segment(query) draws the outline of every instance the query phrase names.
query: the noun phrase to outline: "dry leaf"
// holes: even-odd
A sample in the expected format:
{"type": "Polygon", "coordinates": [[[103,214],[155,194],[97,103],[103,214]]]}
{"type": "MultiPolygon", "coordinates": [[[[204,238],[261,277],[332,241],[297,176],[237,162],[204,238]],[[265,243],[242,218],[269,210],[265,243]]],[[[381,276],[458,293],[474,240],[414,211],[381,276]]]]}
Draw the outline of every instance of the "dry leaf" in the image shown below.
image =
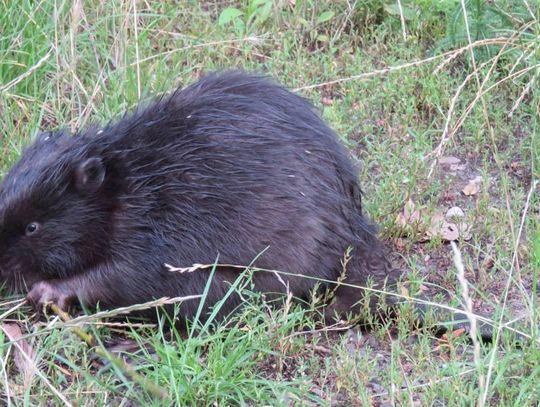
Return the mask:
{"type": "Polygon", "coordinates": [[[465,328],[459,328],[453,331],[452,332],[453,337],[460,337],[464,335],[467,332],[465,328]]]}
{"type": "Polygon", "coordinates": [[[403,285],[402,285],[399,287],[400,291],[400,295],[401,295],[405,297],[409,297],[410,295],[408,288],[403,285]]]}
{"type": "Polygon", "coordinates": [[[459,239],[460,237],[465,240],[471,240],[471,227],[463,222],[458,224],[453,222],[448,222],[445,217],[441,212],[436,212],[432,217],[430,226],[426,232],[425,240],[430,240],[434,238],[440,238],[445,241],[454,241],[459,239]]]}
{"type": "Polygon", "coordinates": [[[459,328],[457,329],[447,333],[443,334],[441,338],[442,340],[448,342],[450,338],[450,337],[455,338],[463,336],[466,332],[467,331],[463,328],[459,328]]]}
{"type": "Polygon", "coordinates": [[[403,228],[409,225],[417,224],[420,220],[420,212],[416,208],[414,202],[410,199],[405,203],[404,207],[400,213],[398,213],[396,221],[397,225],[403,228]]]}
{"type": "Polygon", "coordinates": [[[519,161],[515,161],[510,164],[510,169],[518,176],[523,176],[524,172],[524,169],[522,163],[519,161]]]}
{"type": "Polygon", "coordinates": [[[327,97],[323,97],[322,100],[322,104],[325,106],[331,106],[333,104],[333,100],[331,98],[327,97]]]}
{"type": "Polygon", "coordinates": [[[463,194],[467,196],[470,196],[475,195],[479,192],[480,188],[478,179],[473,179],[475,180],[470,180],[466,186],[462,189],[463,194]]]}
{"type": "Polygon", "coordinates": [[[416,209],[414,202],[410,199],[409,199],[404,207],[404,213],[409,222],[418,222],[420,219],[420,214],[419,210],[416,209]]]}
{"type": "Polygon", "coordinates": [[[451,241],[459,239],[459,234],[458,227],[454,223],[446,222],[444,215],[440,212],[436,212],[432,217],[430,226],[426,233],[426,240],[430,240],[434,238],[441,238],[446,241],[451,241]]]}
{"type": "Polygon", "coordinates": [[[451,156],[446,156],[448,157],[441,157],[439,160],[439,164],[448,166],[460,164],[461,162],[461,160],[459,158],[451,156]]]}
{"type": "Polygon", "coordinates": [[[466,168],[466,164],[461,163],[461,159],[451,156],[447,156],[449,157],[441,157],[439,160],[439,164],[448,168],[452,171],[460,171],[465,169],[466,168]]]}
{"type": "Polygon", "coordinates": [[[446,220],[451,220],[454,218],[463,218],[465,215],[464,211],[459,207],[455,206],[448,210],[445,216],[446,220]]]}
{"type": "Polygon", "coordinates": [[[13,323],[2,323],[1,327],[8,339],[17,344],[13,346],[14,352],[14,363],[18,370],[23,376],[23,388],[28,389],[31,385],[33,377],[37,372],[35,362],[36,353],[26,340],[19,339],[24,335],[18,325],[13,323]]]}
{"type": "Polygon", "coordinates": [[[462,222],[458,224],[457,223],[459,233],[461,238],[466,241],[470,240],[472,237],[472,226],[465,223],[466,222],[462,222]]]}
{"type": "Polygon", "coordinates": [[[394,244],[397,250],[401,251],[405,249],[406,245],[405,246],[405,241],[401,238],[398,237],[393,239],[394,244]]]}
{"type": "Polygon", "coordinates": [[[510,164],[510,168],[515,171],[519,170],[521,167],[521,162],[517,161],[515,161],[510,164]]]}
{"type": "Polygon", "coordinates": [[[494,260],[492,257],[488,256],[489,257],[486,257],[482,263],[481,268],[480,266],[480,271],[485,273],[492,269],[495,263],[494,264],[494,260]]]}
{"type": "Polygon", "coordinates": [[[454,223],[445,222],[443,226],[440,231],[440,236],[446,241],[453,241],[458,240],[459,236],[459,231],[457,225],[453,224],[454,223]]]}

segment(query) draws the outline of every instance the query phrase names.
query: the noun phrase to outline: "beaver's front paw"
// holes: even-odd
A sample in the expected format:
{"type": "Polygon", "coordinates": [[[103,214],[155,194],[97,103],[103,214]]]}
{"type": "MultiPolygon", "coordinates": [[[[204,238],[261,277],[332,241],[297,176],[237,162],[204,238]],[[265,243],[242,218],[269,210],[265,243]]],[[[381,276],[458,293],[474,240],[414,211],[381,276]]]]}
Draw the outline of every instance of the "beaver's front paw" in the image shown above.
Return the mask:
{"type": "Polygon", "coordinates": [[[52,303],[56,304],[61,310],[68,310],[68,309],[72,302],[74,297],[71,293],[67,292],[66,289],[60,281],[56,280],[51,280],[47,281],[41,281],[34,284],[31,289],[26,298],[32,305],[37,312],[41,312],[45,310],[46,307],[52,303]]]}

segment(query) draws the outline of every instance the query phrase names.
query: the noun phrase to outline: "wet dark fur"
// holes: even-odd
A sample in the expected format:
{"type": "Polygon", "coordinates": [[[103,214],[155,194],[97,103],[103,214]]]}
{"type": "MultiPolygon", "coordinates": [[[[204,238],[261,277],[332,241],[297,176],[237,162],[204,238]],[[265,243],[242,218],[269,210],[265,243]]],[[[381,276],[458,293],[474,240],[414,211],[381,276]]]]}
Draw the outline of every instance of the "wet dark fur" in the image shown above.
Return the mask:
{"type": "MultiPolygon", "coordinates": [[[[124,306],[166,296],[201,294],[209,276],[208,269],[182,274],[169,271],[164,263],[185,268],[197,263],[213,263],[219,254],[219,263],[247,265],[261,252],[268,248],[256,261],[257,266],[336,281],[342,271],[341,260],[349,246],[353,248],[346,283],[365,285],[369,276],[381,284],[388,276],[391,269],[374,229],[362,214],[360,189],[355,168],[333,131],[326,125],[308,101],[271,82],[256,76],[233,72],[207,76],[191,86],[147,106],[100,130],[90,129],[72,137],[62,133],[45,133],[38,137],[4,179],[0,192],[0,269],[2,277],[17,289],[31,289],[31,299],[38,303],[44,299],[43,280],[54,295],[78,296],[84,303],[109,307],[124,306]],[[39,230],[31,236],[24,235],[29,222],[39,222],[39,230]]],[[[220,268],[216,273],[206,304],[211,305],[220,300],[241,270],[220,268]]],[[[285,292],[284,284],[272,273],[255,273],[254,288],[266,292],[285,292]]],[[[306,298],[315,283],[312,279],[282,276],[296,297],[306,298]]],[[[345,309],[359,299],[360,291],[342,288],[337,291],[338,308],[345,309]]],[[[199,301],[187,301],[181,308],[183,318],[193,316],[199,301]]],[[[236,296],[224,308],[225,313],[238,304],[236,296]]]]}

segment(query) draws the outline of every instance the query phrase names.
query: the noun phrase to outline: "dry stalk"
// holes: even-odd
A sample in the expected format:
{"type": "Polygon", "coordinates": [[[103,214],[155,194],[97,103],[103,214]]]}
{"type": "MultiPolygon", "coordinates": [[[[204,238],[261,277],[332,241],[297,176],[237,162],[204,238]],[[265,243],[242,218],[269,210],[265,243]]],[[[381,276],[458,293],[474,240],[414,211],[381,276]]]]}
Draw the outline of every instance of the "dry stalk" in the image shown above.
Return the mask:
{"type": "Polygon", "coordinates": [[[424,59],[411,62],[400,65],[389,67],[351,76],[317,84],[304,86],[293,89],[296,92],[334,85],[346,82],[358,80],[364,80],[372,77],[381,76],[397,71],[409,68],[421,66],[438,60],[442,58],[446,58],[450,57],[454,58],[465,52],[470,48],[474,48],[489,45],[503,45],[508,43],[509,39],[510,38],[504,37],[480,40],[466,46],[424,59]]]}
{"type": "Polygon", "coordinates": [[[47,61],[52,54],[53,50],[52,47],[40,60],[26,71],[6,84],[0,87],[0,93],[6,92],[11,88],[16,85],[29,76],[37,69],[47,61]]]}
{"type": "Polygon", "coordinates": [[[141,96],[141,85],[140,62],[140,57],[139,48],[138,33],[137,10],[137,0],[132,0],[133,14],[133,23],[135,42],[135,65],[136,69],[137,87],[137,93],[139,100],[141,96]]]}
{"type": "MultiPolygon", "coordinates": [[[[472,301],[469,295],[468,282],[465,276],[465,272],[461,254],[455,242],[452,241],[451,244],[454,255],[454,261],[457,271],[457,278],[460,284],[465,307],[465,313],[470,324],[471,329],[470,334],[473,345],[473,355],[478,375],[479,388],[482,395],[484,392],[486,381],[482,369],[480,349],[480,345],[478,337],[477,318],[474,313],[472,301]]],[[[479,407],[485,406],[481,397],[478,402],[479,407]]]]}
{"type": "Polygon", "coordinates": [[[407,39],[407,34],[405,20],[403,9],[402,5],[401,0],[397,0],[398,7],[399,9],[400,19],[402,31],[403,40],[406,41],[407,39]]]}
{"type": "MultiPolygon", "coordinates": [[[[508,47],[515,44],[516,40],[526,27],[524,26],[504,43],[497,55],[479,66],[476,65],[476,61],[473,62],[473,70],[459,86],[451,100],[450,106],[447,113],[444,127],[440,142],[433,152],[435,158],[431,165],[427,176],[431,178],[438,160],[443,153],[446,145],[455,135],[471,112],[478,101],[481,100],[483,105],[483,113],[494,144],[494,137],[493,130],[489,123],[489,119],[487,113],[487,108],[484,101],[483,96],[497,86],[506,81],[524,74],[533,68],[530,67],[512,74],[490,86],[484,89],[495,68],[498,61],[508,47]],[[470,102],[464,112],[450,131],[450,124],[458,99],[468,82],[475,77],[478,88],[475,98],[470,102]],[[479,78],[479,72],[490,63],[492,64],[489,69],[481,84],[479,78]]],[[[470,57],[474,59],[474,54],[470,57]]]]}
{"type": "MultiPolygon", "coordinates": [[[[528,212],[532,196],[538,185],[538,181],[536,181],[531,185],[524,208],[517,237],[515,238],[514,245],[514,249],[512,261],[508,276],[507,283],[505,287],[501,314],[499,318],[497,333],[494,339],[494,345],[491,352],[491,356],[486,377],[486,385],[482,397],[484,404],[487,399],[488,388],[495,363],[495,358],[497,354],[498,343],[500,339],[500,332],[503,327],[502,319],[507,306],[508,296],[513,275],[514,266],[517,262],[518,246],[522,235],[526,217],[528,212]]],[[[532,318],[532,311],[531,316],[532,318]]]]}

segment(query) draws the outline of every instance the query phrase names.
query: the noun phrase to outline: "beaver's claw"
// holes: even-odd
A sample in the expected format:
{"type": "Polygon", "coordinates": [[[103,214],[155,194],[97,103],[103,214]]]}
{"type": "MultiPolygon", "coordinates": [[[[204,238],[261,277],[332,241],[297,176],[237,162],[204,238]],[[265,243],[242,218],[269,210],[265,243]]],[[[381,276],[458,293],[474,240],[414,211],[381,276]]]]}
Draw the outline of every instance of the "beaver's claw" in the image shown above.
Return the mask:
{"type": "Polygon", "coordinates": [[[61,310],[68,310],[74,298],[62,287],[62,283],[56,280],[51,280],[49,281],[41,281],[34,284],[27,295],[27,299],[37,312],[43,312],[46,308],[46,307],[52,303],[56,304],[61,310]]]}

